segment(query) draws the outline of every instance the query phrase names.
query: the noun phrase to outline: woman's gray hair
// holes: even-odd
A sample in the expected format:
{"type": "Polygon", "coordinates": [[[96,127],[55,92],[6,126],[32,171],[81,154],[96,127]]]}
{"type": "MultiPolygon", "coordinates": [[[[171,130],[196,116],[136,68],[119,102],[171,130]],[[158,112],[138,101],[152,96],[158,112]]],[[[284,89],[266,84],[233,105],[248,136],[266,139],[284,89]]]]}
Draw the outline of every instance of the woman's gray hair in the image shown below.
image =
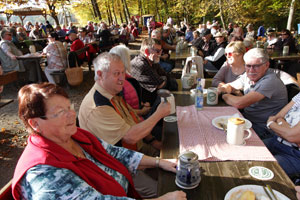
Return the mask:
{"type": "Polygon", "coordinates": [[[97,81],[98,79],[97,71],[105,72],[109,71],[110,65],[112,61],[121,61],[121,59],[117,54],[105,52],[97,56],[93,61],[93,63],[95,74],[94,80],[97,81]]]}
{"type": "Polygon", "coordinates": [[[260,59],[262,64],[263,63],[264,63],[269,61],[269,57],[267,53],[264,49],[260,48],[254,48],[252,49],[251,49],[247,52],[245,53],[244,58],[245,62],[246,62],[254,58],[260,59]]]}
{"type": "Polygon", "coordinates": [[[114,47],[108,52],[111,53],[118,55],[121,59],[124,65],[127,72],[129,73],[131,72],[131,68],[130,57],[129,48],[128,48],[124,45],[119,45],[114,47]]]}

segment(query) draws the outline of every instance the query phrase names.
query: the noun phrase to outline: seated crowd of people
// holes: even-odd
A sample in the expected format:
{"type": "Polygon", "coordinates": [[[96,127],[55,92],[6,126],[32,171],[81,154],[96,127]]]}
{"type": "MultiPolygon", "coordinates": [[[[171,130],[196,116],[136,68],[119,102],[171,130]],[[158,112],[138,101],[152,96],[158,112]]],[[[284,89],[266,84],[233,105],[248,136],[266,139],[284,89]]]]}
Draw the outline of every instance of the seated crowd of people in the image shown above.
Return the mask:
{"type": "Polygon", "coordinates": [[[104,21],[99,24],[89,21],[87,25],[79,28],[70,23],[69,27],[57,25],[53,27],[48,20],[45,25],[42,23],[35,23],[34,25],[29,21],[23,26],[19,23],[10,23],[6,25],[1,19],[0,24],[1,35],[0,48],[0,59],[4,73],[14,70],[20,72],[21,76],[24,76],[25,83],[32,83],[37,81],[38,68],[29,67],[32,65],[31,61],[21,61],[17,59],[17,57],[29,52],[29,48],[25,49],[22,47],[34,45],[36,50],[42,50],[42,54],[47,56],[47,65],[45,69],[45,74],[49,82],[54,83],[54,79],[51,74],[52,72],[64,70],[68,65],[71,67],[79,66],[86,60],[90,65],[95,54],[101,52],[101,49],[108,50],[116,43],[123,42],[121,43],[128,44],[129,39],[134,40],[138,35],[137,25],[134,21],[130,22],[128,26],[125,23],[120,29],[119,25],[112,24],[109,28],[104,21]],[[87,54],[83,52],[78,56],[75,52],[85,47],[86,46],[90,47],[87,54]],[[113,40],[110,38],[115,35],[120,36],[113,40]],[[99,45],[92,44],[99,39],[99,45]],[[68,47],[71,54],[67,57],[68,51],[68,47]]]}
{"type": "MultiPolygon", "coordinates": [[[[300,117],[298,109],[300,108],[300,92],[288,102],[287,90],[281,75],[274,69],[270,68],[269,56],[264,49],[245,45],[244,41],[248,38],[253,42],[258,37],[265,37],[264,27],[260,27],[257,36],[252,25],[247,25],[247,33],[243,34],[241,27],[231,24],[226,31],[220,30],[218,22],[201,24],[197,30],[182,22],[180,28],[173,27],[173,22],[169,17],[167,25],[157,30],[150,25],[149,38],[143,39],[139,54],[130,60],[129,49],[124,45],[118,45],[99,55],[93,61],[95,82],[81,103],[78,116],[79,127],[76,127],[76,114],[67,94],[62,88],[54,84],[51,73],[54,69],[64,69],[67,64],[67,52],[59,37],[63,28],[56,32],[47,32],[50,28],[46,26],[46,31],[49,42],[42,52],[47,55],[48,65],[45,70],[49,83],[31,84],[26,85],[18,92],[19,108],[19,116],[30,134],[27,145],[17,165],[12,183],[13,195],[15,199],[44,199],[55,197],[65,199],[138,199],[142,198],[171,199],[186,199],[186,193],[177,190],[157,198],[157,181],[143,169],[158,167],[167,171],[176,172],[176,163],[158,158],[162,145],[162,118],[170,114],[170,103],[162,101],[156,92],[160,89],[177,90],[177,84],[169,74],[176,64],[169,59],[170,52],[176,49],[176,38],[182,36],[198,49],[197,56],[202,56],[204,69],[216,72],[211,85],[217,87],[222,99],[228,104],[239,109],[245,118],[252,122],[252,127],[275,157],[288,176],[292,178],[300,173],[300,117]]],[[[86,27],[80,29],[78,34],[76,27],[70,26],[70,30],[66,34],[71,42],[71,51],[84,47],[84,41],[90,42],[90,32],[97,32],[99,36],[107,39],[100,40],[100,44],[106,43],[113,31],[103,22],[97,28],[90,21],[86,27]]],[[[2,29],[0,46],[14,64],[14,71],[22,67],[26,70],[26,66],[17,62],[15,58],[21,54],[12,42],[11,31],[2,29]]],[[[280,37],[275,41],[270,37],[269,47],[276,49],[283,45],[292,45],[292,34],[287,30],[283,30],[280,37]]],[[[128,36],[125,24],[120,30],[120,36],[128,36]]],[[[268,30],[266,35],[274,36],[274,31],[268,30]]],[[[280,72],[292,79],[287,73],[280,72]]]]}

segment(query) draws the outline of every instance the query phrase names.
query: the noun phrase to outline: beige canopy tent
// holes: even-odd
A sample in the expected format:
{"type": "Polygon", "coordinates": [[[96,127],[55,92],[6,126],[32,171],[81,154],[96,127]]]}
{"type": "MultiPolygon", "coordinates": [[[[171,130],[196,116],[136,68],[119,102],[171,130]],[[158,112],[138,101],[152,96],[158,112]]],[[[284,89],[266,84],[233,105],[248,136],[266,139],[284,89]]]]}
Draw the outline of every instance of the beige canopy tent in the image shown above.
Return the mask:
{"type": "Polygon", "coordinates": [[[6,14],[7,20],[8,21],[10,21],[10,18],[12,15],[19,16],[21,20],[23,26],[24,24],[24,20],[26,17],[27,16],[37,15],[41,15],[45,17],[45,20],[47,20],[47,10],[45,8],[39,7],[32,7],[32,6],[30,7],[17,8],[11,9],[6,9],[0,10],[0,14],[6,14]]]}

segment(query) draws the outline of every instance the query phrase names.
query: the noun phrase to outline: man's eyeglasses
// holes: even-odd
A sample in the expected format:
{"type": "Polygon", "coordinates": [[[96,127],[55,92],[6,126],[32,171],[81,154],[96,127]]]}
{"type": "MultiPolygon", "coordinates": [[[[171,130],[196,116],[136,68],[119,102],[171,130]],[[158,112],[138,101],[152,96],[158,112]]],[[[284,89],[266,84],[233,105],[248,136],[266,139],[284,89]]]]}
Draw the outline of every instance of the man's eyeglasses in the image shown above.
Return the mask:
{"type": "Polygon", "coordinates": [[[249,69],[251,68],[256,69],[257,69],[263,65],[267,63],[265,61],[264,63],[253,65],[247,65],[246,63],[245,67],[249,69]]]}
{"type": "Polygon", "coordinates": [[[281,33],[283,34],[279,34],[282,35],[289,35],[286,33],[281,33]]]}
{"type": "Polygon", "coordinates": [[[12,34],[10,33],[8,33],[5,35],[12,36],[12,34]]]}
{"type": "Polygon", "coordinates": [[[39,118],[46,120],[49,119],[59,118],[66,115],[71,111],[72,111],[76,110],[74,108],[74,104],[71,104],[69,108],[67,109],[62,109],[57,112],[57,113],[47,116],[40,116],[39,118]]]}
{"type": "Polygon", "coordinates": [[[160,49],[152,48],[152,51],[157,52],[155,53],[160,54],[162,51],[162,49],[160,49]]]}

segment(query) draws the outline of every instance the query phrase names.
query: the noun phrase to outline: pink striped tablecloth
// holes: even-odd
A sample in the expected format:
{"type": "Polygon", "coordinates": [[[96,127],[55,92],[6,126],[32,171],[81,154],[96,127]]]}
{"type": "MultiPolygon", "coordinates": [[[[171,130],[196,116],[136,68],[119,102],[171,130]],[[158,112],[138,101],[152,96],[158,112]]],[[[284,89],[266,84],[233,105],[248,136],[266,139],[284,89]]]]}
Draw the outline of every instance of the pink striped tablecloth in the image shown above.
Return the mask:
{"type": "Polygon", "coordinates": [[[223,107],[204,107],[202,111],[197,111],[194,105],[182,107],[177,106],[176,110],[179,135],[180,153],[190,150],[198,154],[200,160],[214,161],[233,160],[246,160],[269,161],[275,161],[275,159],[252,129],[252,136],[247,140],[245,145],[233,145],[227,144],[225,132],[216,128],[212,125],[212,121],[215,117],[233,115],[237,113],[242,116],[236,108],[227,106],[223,107]]]}

